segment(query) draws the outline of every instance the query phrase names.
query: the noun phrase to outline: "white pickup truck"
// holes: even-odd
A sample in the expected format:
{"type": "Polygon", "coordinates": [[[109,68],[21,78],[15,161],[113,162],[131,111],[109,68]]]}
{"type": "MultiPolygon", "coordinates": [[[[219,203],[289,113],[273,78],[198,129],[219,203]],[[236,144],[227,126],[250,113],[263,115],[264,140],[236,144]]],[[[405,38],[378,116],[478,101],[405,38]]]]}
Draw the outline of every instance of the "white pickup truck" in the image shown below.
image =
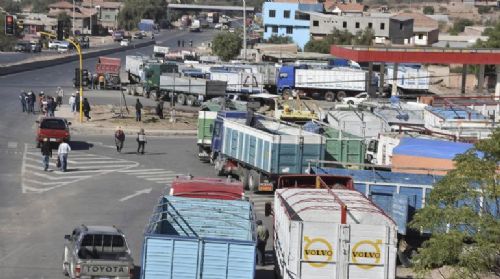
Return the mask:
{"type": "Polygon", "coordinates": [[[113,226],[91,226],[81,225],[73,230],[72,235],[65,235],[65,241],[63,257],[63,273],[71,278],[106,279],[129,279],[133,278],[134,264],[124,234],[120,230],[113,226]]]}

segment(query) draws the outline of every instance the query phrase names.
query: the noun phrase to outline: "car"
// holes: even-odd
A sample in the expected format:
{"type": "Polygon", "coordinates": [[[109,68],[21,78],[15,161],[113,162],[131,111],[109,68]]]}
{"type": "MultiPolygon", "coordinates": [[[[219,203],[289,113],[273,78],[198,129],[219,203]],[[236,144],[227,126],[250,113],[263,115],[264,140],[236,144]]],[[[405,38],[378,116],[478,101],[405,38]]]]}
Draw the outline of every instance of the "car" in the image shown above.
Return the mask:
{"type": "Polygon", "coordinates": [[[17,52],[31,52],[31,46],[29,42],[22,42],[22,41],[15,44],[14,50],[17,52]]]}
{"type": "Polygon", "coordinates": [[[120,46],[129,46],[129,40],[128,39],[124,39],[120,41],[120,46]]]}
{"type": "Polygon", "coordinates": [[[52,40],[54,41],[49,41],[48,46],[49,49],[53,49],[57,50],[58,46],[62,45],[66,45],[67,43],[62,41],[52,40]]]}
{"type": "Polygon", "coordinates": [[[65,139],[68,143],[71,139],[69,126],[72,124],[65,119],[58,117],[44,117],[37,121],[36,121],[38,125],[36,137],[37,146],[40,147],[42,142],[44,138],[48,138],[51,143],[61,143],[65,139]]]}
{"type": "Polygon", "coordinates": [[[223,25],[222,23],[218,23],[214,25],[214,29],[222,29],[223,25]]]}
{"type": "Polygon", "coordinates": [[[32,42],[31,44],[30,42],[30,47],[32,52],[36,53],[37,52],[41,52],[41,45],[38,43],[32,42]]]}
{"type": "Polygon", "coordinates": [[[136,32],[135,34],[134,32],[133,38],[136,39],[142,39],[144,38],[144,34],[141,32],[136,32]]]}
{"type": "Polygon", "coordinates": [[[342,103],[352,105],[357,105],[367,100],[369,97],[368,93],[364,92],[362,93],[360,93],[353,97],[346,97],[342,99],[342,103]]]}
{"type": "Polygon", "coordinates": [[[69,52],[69,46],[65,45],[58,45],[57,50],[60,53],[65,53],[69,52]]]}

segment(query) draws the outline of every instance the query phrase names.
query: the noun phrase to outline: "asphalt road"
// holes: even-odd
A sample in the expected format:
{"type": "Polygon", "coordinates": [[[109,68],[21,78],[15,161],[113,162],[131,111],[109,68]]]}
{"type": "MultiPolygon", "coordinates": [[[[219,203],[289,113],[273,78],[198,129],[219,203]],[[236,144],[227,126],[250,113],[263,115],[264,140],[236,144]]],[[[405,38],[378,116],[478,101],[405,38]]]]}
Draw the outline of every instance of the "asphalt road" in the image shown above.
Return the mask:
{"type": "MultiPolygon", "coordinates": [[[[123,153],[116,153],[112,136],[95,136],[73,135],[71,144],[74,150],[69,156],[69,172],[63,173],[55,171],[43,172],[41,166],[41,156],[38,149],[34,148],[34,122],[37,116],[22,113],[18,97],[21,89],[43,90],[48,93],[54,92],[58,86],[63,86],[66,92],[72,92],[72,79],[76,62],[38,70],[0,77],[0,96],[2,100],[0,115],[0,278],[12,279],[63,278],[62,269],[63,236],[80,224],[94,224],[117,225],[126,233],[136,264],[140,264],[142,233],[155,204],[169,182],[178,174],[192,174],[196,176],[213,176],[212,167],[197,160],[196,138],[166,137],[149,137],[145,155],[135,154],[136,142],[132,139],[127,139],[123,153]]],[[[178,40],[192,40],[197,44],[210,39],[213,34],[209,31],[195,34],[182,31],[169,31],[158,35],[157,40],[160,44],[175,47],[178,40]]],[[[117,103],[119,99],[113,99],[109,93],[100,95],[95,91],[89,95],[93,104],[117,103]]],[[[271,197],[256,197],[255,204],[258,216],[270,227],[271,219],[262,217],[264,201],[271,197]]],[[[124,59],[125,55],[139,53],[148,54],[152,52],[152,46],[111,55],[124,59]]],[[[265,270],[258,270],[256,278],[272,278],[272,272],[268,266],[265,270]]],[[[84,68],[93,69],[97,59],[84,60],[84,68]]]]}

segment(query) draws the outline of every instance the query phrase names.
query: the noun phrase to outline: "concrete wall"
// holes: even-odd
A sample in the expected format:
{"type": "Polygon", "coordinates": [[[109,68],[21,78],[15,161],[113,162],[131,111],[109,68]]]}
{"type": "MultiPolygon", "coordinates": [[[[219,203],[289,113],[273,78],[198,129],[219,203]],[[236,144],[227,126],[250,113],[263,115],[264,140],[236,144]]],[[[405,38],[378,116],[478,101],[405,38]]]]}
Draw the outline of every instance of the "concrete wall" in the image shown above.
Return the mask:
{"type": "Polygon", "coordinates": [[[327,35],[332,33],[333,29],[346,30],[353,34],[359,31],[366,29],[371,23],[371,27],[374,32],[376,37],[389,37],[389,27],[390,21],[388,17],[375,17],[365,16],[361,17],[345,16],[321,14],[315,14],[311,14],[310,21],[310,33],[314,35],[327,35]],[[383,23],[384,29],[380,28],[383,23]]]}
{"type": "Polygon", "coordinates": [[[413,35],[413,19],[404,20],[400,20],[392,18],[390,18],[389,31],[389,37],[392,43],[395,44],[409,44],[413,35]]]}

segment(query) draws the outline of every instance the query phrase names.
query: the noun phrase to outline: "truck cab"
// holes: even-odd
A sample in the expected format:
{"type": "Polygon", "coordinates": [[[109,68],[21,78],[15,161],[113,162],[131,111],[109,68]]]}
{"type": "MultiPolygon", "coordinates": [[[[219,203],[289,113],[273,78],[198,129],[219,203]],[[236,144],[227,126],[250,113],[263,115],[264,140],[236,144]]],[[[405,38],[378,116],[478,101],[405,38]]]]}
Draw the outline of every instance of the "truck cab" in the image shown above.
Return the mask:
{"type": "Polygon", "coordinates": [[[63,258],[63,273],[71,278],[98,278],[121,279],[131,279],[133,276],[134,263],[124,234],[121,230],[113,226],[90,226],[82,225],[73,229],[71,235],[65,235],[65,240],[63,258]]]}

